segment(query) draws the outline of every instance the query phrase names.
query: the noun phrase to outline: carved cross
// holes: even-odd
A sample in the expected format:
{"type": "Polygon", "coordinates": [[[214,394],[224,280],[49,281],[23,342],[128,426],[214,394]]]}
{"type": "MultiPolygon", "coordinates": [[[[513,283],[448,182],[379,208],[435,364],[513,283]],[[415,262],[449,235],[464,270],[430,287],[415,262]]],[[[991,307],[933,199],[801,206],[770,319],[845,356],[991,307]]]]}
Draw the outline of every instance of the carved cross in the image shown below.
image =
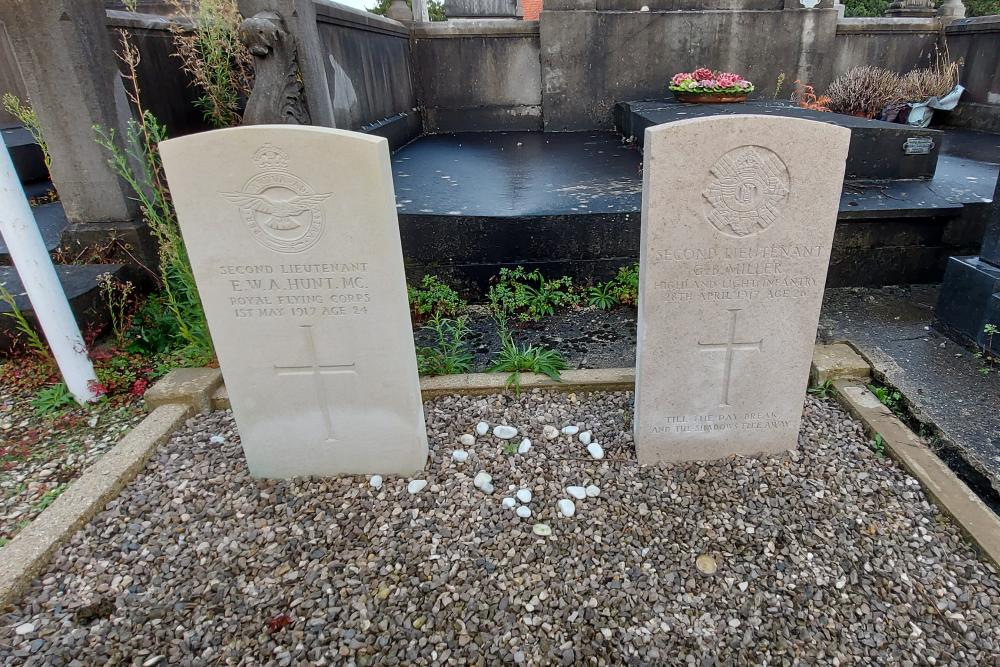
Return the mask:
{"type": "Polygon", "coordinates": [[[301,325],[306,341],[306,351],[309,363],[304,365],[274,366],[278,376],[295,376],[308,375],[313,377],[317,396],[327,433],[327,442],[336,442],[333,431],[332,405],[328,394],[323,376],[341,374],[355,374],[355,363],[343,364],[319,364],[312,325],[301,325]]]}
{"type": "Polygon", "coordinates": [[[727,309],[731,315],[728,340],[721,343],[698,343],[701,352],[713,352],[724,351],[726,356],[722,386],[722,394],[720,406],[728,406],[732,372],[732,365],[735,352],[740,351],[751,351],[762,352],[763,339],[754,342],[746,341],[736,341],[737,315],[743,309],[727,309]]]}

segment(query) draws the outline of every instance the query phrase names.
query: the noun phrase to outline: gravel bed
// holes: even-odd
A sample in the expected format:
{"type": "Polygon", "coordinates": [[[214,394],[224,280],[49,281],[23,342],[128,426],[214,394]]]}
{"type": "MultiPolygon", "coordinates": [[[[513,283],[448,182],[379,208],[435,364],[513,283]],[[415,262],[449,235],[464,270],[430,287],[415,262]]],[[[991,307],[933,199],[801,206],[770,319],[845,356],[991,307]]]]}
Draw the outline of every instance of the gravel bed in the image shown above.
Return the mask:
{"type": "Polygon", "coordinates": [[[20,664],[345,664],[387,664],[993,665],[1000,650],[1000,577],[963,542],[957,529],[930,504],[915,480],[869,450],[860,426],[832,403],[809,398],[798,451],[764,459],[744,458],[652,468],[637,465],[629,433],[631,393],[562,394],[534,391],[519,396],[445,397],[425,403],[431,446],[425,489],[410,495],[406,478],[386,478],[378,491],[363,477],[259,483],[248,476],[230,413],[198,417],[159,450],[141,476],[65,546],[22,601],[0,618],[0,660],[20,664]],[[476,439],[464,464],[454,461],[451,453],[480,420],[515,425],[534,442],[527,454],[489,434],[476,439]],[[605,460],[591,460],[578,436],[543,437],[543,425],[577,424],[605,448],[605,460]],[[556,508],[568,485],[597,485],[601,494],[576,501],[576,515],[567,519],[556,508]],[[529,520],[502,506],[511,486],[532,491],[529,520]],[[488,496],[472,482],[480,469],[490,472],[496,492],[488,496]],[[536,522],[549,527],[551,536],[534,535],[536,522]]]}
{"type": "Polygon", "coordinates": [[[31,403],[33,394],[2,380],[3,368],[0,364],[0,549],[49,505],[87,467],[118,442],[118,440],[147,414],[140,399],[135,399],[125,404],[106,402],[86,408],[73,408],[51,417],[39,417],[31,403]]]}

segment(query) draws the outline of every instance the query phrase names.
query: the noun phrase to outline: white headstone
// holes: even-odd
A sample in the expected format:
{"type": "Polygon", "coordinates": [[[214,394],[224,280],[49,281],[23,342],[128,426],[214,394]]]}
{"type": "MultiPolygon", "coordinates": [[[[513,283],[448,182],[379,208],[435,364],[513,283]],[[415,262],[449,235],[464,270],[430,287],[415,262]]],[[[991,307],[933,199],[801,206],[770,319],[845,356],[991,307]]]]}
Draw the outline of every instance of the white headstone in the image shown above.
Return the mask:
{"type": "Polygon", "coordinates": [[[236,128],[193,135],[164,142],[161,151],[171,191],[252,475],[271,478],[371,473],[411,473],[425,466],[427,445],[386,139],[341,130],[283,125],[236,128]]]}
{"type": "Polygon", "coordinates": [[[707,460],[729,455],[774,452],[795,448],[832,243],[851,131],[830,124],[784,117],[736,115],[694,119],[648,128],[645,139],[636,396],[635,438],[639,461],[646,463],[676,460],[707,460]]]}

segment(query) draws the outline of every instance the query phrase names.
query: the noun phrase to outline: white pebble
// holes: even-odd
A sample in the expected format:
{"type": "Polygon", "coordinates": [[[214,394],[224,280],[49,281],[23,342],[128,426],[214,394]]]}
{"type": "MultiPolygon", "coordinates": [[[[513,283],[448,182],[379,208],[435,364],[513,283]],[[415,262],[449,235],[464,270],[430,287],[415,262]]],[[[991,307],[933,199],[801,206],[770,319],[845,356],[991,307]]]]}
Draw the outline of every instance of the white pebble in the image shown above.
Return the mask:
{"type": "Polygon", "coordinates": [[[225,444],[226,441],[224,437],[220,435],[214,435],[210,437],[210,444],[216,445],[220,445],[225,444]]]}
{"type": "Polygon", "coordinates": [[[547,440],[552,440],[559,436],[560,431],[555,427],[551,425],[545,425],[543,429],[543,435],[547,440]]]}
{"type": "Polygon", "coordinates": [[[587,450],[593,459],[599,460],[604,458],[604,450],[597,442],[593,442],[587,446],[587,450]]]}
{"type": "Polygon", "coordinates": [[[501,503],[502,507],[506,509],[512,509],[517,505],[516,500],[512,497],[504,497],[501,503]]]}
{"type": "Polygon", "coordinates": [[[383,483],[383,478],[379,475],[374,475],[369,478],[369,483],[371,487],[377,490],[381,488],[383,483]]]}
{"type": "Polygon", "coordinates": [[[570,517],[574,516],[576,510],[575,505],[572,500],[566,499],[560,499],[557,504],[557,506],[561,514],[566,517],[570,517]]]}
{"type": "Polygon", "coordinates": [[[535,535],[542,536],[549,536],[553,533],[551,527],[546,524],[542,523],[536,523],[533,527],[532,531],[535,535]]]}
{"type": "Polygon", "coordinates": [[[470,447],[474,445],[476,441],[475,436],[468,434],[464,434],[459,438],[459,442],[466,447],[470,447]]]}
{"type": "Polygon", "coordinates": [[[586,496],[586,489],[581,486],[569,486],[565,488],[567,494],[578,500],[583,500],[586,496]]]}
{"type": "Polygon", "coordinates": [[[479,471],[474,479],[474,485],[478,488],[482,489],[484,485],[492,483],[492,476],[485,471],[479,471]]]}
{"type": "Polygon", "coordinates": [[[35,626],[31,623],[23,623],[15,628],[16,635],[22,636],[31,633],[35,631],[35,626]]]}
{"type": "Polygon", "coordinates": [[[506,440],[514,438],[518,433],[518,429],[512,426],[504,425],[498,425],[493,430],[493,435],[498,438],[506,440]]]}
{"type": "Polygon", "coordinates": [[[523,503],[527,503],[531,502],[532,498],[532,494],[530,490],[526,488],[523,488],[517,491],[516,496],[519,501],[523,503]]]}
{"type": "Polygon", "coordinates": [[[417,479],[409,482],[407,487],[407,491],[411,494],[416,494],[423,490],[427,485],[427,481],[422,479],[417,479]]]}
{"type": "Polygon", "coordinates": [[[579,431],[579,427],[575,425],[567,425],[561,429],[562,434],[571,436],[576,435],[579,431]]]}
{"type": "Polygon", "coordinates": [[[530,508],[524,505],[517,507],[516,512],[517,516],[524,518],[529,518],[532,512],[530,508]]]}
{"type": "Polygon", "coordinates": [[[452,459],[456,462],[464,462],[468,459],[469,455],[467,451],[459,449],[452,452],[452,459]]]}
{"type": "Polygon", "coordinates": [[[585,431],[580,433],[578,437],[581,443],[585,445],[589,445],[592,441],[592,431],[585,431]]]}
{"type": "Polygon", "coordinates": [[[600,488],[595,485],[588,485],[585,489],[585,493],[587,497],[596,497],[600,495],[600,488]]]}
{"type": "Polygon", "coordinates": [[[518,448],[518,454],[525,454],[529,452],[532,446],[531,440],[525,437],[521,442],[518,448]]]}
{"type": "Polygon", "coordinates": [[[476,425],[475,430],[476,433],[481,436],[485,435],[489,430],[489,423],[482,421],[476,425]]]}
{"type": "Polygon", "coordinates": [[[488,482],[480,487],[480,490],[489,495],[490,494],[494,493],[495,489],[494,485],[488,482]]]}

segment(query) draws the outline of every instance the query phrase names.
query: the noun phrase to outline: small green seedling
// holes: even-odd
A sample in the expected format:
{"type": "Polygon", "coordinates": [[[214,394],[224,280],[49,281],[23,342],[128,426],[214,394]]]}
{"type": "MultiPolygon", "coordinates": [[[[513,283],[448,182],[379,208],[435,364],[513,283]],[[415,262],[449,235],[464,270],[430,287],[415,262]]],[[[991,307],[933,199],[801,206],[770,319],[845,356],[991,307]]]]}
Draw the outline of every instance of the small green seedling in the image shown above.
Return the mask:
{"type": "Polygon", "coordinates": [[[884,458],[885,454],[885,444],[883,436],[880,434],[876,434],[873,439],[869,444],[870,447],[875,454],[880,458],[884,458]]]}
{"type": "Polygon", "coordinates": [[[64,382],[44,388],[37,393],[35,398],[32,400],[32,404],[38,415],[45,417],[53,417],[67,409],[77,405],[75,400],[64,382]]]}
{"type": "Polygon", "coordinates": [[[831,380],[828,379],[818,385],[808,388],[807,392],[821,399],[825,400],[836,395],[836,391],[831,380]]]}

